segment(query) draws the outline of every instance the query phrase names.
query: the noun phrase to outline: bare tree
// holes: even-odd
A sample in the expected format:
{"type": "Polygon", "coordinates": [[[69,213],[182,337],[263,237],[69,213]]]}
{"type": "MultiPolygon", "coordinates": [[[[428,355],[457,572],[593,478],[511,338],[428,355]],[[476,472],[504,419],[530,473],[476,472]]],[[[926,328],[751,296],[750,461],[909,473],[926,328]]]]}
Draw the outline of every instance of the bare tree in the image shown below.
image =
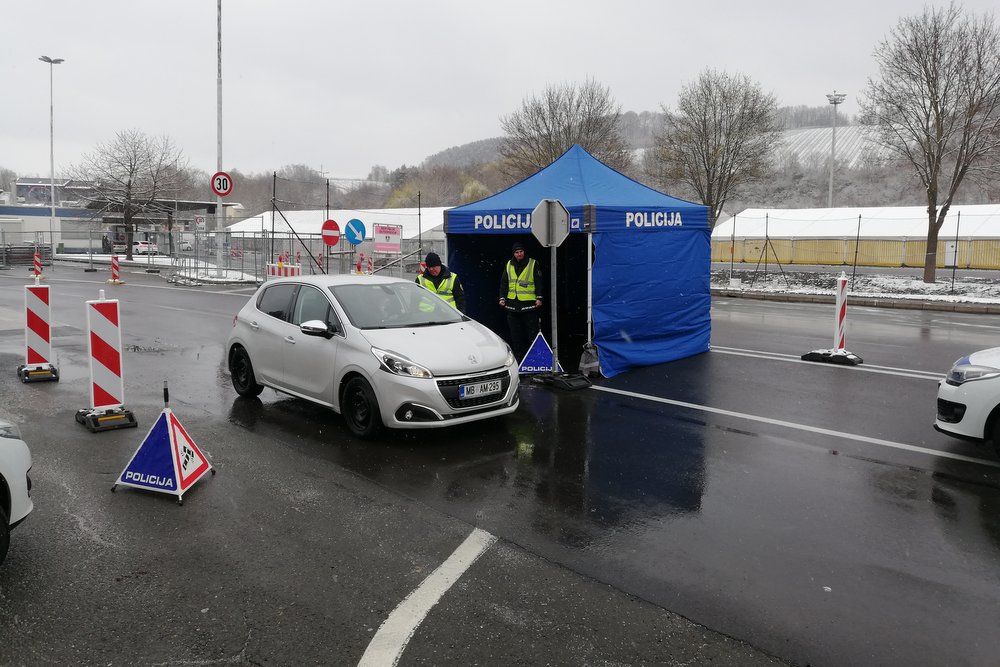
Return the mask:
{"type": "Polygon", "coordinates": [[[547,166],[575,144],[579,144],[597,158],[611,167],[623,171],[629,170],[632,162],[629,147],[623,136],[621,126],[621,108],[613,99],[609,89],[592,80],[588,80],[581,84],[561,84],[547,87],[540,97],[530,96],[525,99],[520,109],[500,119],[505,135],[499,147],[504,174],[511,180],[519,180],[547,166]]]}
{"type": "Polygon", "coordinates": [[[744,75],[732,75],[706,68],[694,82],[683,86],[679,94],[677,111],[672,111],[664,106],[664,124],[655,137],[652,162],[656,179],[665,185],[679,182],[692,189],[709,209],[709,221],[713,228],[724,205],[737,189],[759,179],[768,172],[771,159],[781,140],[781,130],[775,97],[761,89],[760,85],[744,75]]]}
{"type": "Polygon", "coordinates": [[[928,230],[923,281],[930,283],[935,281],[939,232],[957,191],[966,177],[997,171],[997,151],[1000,146],[1000,34],[992,15],[969,15],[952,3],[946,8],[926,8],[921,15],[902,18],[886,39],[877,46],[874,55],[879,68],[878,79],[869,78],[861,108],[865,120],[877,129],[877,142],[912,166],[926,191],[928,230]]]}
{"type": "Polygon", "coordinates": [[[102,213],[121,213],[126,232],[126,259],[132,259],[132,242],[138,219],[154,213],[158,215],[164,211],[157,199],[170,195],[175,196],[181,186],[186,165],[181,152],[168,137],[152,138],[135,129],[120,131],[110,143],[100,145],[91,153],[84,155],[81,162],[70,170],[73,178],[90,182],[93,186],[93,201],[99,205],[102,213]]]}
{"type": "Polygon", "coordinates": [[[11,204],[16,204],[16,188],[17,174],[11,169],[0,167],[0,192],[10,192],[12,197],[11,200],[11,204]]]}

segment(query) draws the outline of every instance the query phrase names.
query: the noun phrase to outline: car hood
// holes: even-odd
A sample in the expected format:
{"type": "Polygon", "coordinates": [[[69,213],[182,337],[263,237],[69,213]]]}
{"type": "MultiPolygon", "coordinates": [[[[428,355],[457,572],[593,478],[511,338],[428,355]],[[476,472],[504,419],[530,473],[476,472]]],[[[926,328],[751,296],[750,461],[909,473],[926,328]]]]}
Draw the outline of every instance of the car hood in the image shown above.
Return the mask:
{"type": "Polygon", "coordinates": [[[507,344],[486,327],[475,321],[468,321],[453,324],[400,329],[382,329],[361,331],[365,338],[375,347],[400,354],[425,367],[435,375],[454,375],[474,373],[504,366],[507,356],[507,344]]]}
{"type": "Polygon", "coordinates": [[[966,357],[959,361],[961,362],[968,360],[967,363],[996,368],[1000,368],[1000,347],[997,347],[975,352],[966,357]]]}

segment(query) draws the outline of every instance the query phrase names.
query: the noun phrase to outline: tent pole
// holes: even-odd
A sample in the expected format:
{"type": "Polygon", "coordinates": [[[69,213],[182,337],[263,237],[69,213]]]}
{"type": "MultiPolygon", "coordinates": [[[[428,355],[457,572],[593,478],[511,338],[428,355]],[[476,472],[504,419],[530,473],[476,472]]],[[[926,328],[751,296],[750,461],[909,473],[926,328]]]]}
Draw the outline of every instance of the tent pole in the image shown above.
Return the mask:
{"type": "Polygon", "coordinates": [[[592,312],[592,263],[593,257],[592,232],[588,231],[587,236],[587,329],[587,345],[592,344],[592,331],[593,327],[592,312]]]}

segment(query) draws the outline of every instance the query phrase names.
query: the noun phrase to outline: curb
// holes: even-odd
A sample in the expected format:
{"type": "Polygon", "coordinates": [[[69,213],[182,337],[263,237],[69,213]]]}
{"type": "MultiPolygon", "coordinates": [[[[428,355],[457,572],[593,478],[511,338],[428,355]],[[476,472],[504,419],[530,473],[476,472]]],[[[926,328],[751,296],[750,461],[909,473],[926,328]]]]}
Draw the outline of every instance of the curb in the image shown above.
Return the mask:
{"type": "MultiPolygon", "coordinates": [[[[905,299],[848,295],[849,306],[860,306],[901,309],[984,314],[1000,314],[1000,304],[993,304],[969,302],[951,302],[916,299],[905,299]]],[[[711,297],[738,298],[778,302],[829,304],[835,305],[835,297],[831,295],[822,295],[768,292],[755,292],[722,288],[711,288],[711,297]]]]}

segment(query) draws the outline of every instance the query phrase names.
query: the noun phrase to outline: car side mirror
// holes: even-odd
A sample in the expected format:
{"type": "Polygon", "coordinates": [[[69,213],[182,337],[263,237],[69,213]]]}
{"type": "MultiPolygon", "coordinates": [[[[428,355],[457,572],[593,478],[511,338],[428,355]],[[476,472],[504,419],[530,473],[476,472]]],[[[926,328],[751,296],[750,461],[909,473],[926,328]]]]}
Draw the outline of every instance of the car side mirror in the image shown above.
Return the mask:
{"type": "Polygon", "coordinates": [[[303,334],[313,336],[321,336],[330,339],[336,332],[337,326],[329,326],[324,322],[320,320],[310,320],[300,324],[300,330],[303,334]]]}

